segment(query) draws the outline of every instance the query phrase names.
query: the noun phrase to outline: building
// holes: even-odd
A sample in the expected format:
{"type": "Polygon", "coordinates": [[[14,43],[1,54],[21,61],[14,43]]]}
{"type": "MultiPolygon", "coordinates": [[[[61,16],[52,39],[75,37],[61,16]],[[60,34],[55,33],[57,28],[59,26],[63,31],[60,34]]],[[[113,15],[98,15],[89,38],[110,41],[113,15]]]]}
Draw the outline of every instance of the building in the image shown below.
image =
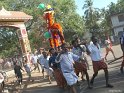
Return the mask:
{"type": "Polygon", "coordinates": [[[33,19],[33,17],[24,13],[25,12],[15,11],[8,11],[3,8],[5,7],[2,7],[1,11],[0,9],[0,28],[3,27],[13,27],[17,29],[18,30],[14,30],[18,32],[17,33],[19,39],[20,47],[21,45],[22,54],[27,57],[27,58],[29,62],[29,52],[31,52],[30,44],[28,39],[28,35],[26,29],[25,22],[27,22],[32,19],[33,19]]]}
{"type": "Polygon", "coordinates": [[[111,17],[112,27],[114,31],[115,36],[121,37],[119,36],[121,36],[123,31],[124,31],[124,13],[119,13],[121,14],[112,15],[111,17]]]}

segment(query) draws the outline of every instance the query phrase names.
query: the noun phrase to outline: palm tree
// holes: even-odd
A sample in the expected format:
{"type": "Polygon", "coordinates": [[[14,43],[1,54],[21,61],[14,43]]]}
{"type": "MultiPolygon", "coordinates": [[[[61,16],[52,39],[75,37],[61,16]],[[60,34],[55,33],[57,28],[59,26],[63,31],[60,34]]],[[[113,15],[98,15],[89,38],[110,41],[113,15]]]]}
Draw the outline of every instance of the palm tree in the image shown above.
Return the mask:
{"type": "Polygon", "coordinates": [[[98,8],[94,8],[93,5],[93,1],[91,0],[86,0],[84,5],[83,8],[84,10],[85,8],[84,16],[86,28],[89,29],[90,32],[93,33],[91,32],[97,29],[98,29],[99,25],[98,27],[97,21],[98,21],[100,17],[99,13],[99,9],[98,8]]]}
{"type": "Polygon", "coordinates": [[[93,4],[92,0],[86,0],[84,5],[83,8],[84,10],[85,8],[84,17],[86,20],[86,24],[87,22],[92,20],[93,8],[93,4]]]}

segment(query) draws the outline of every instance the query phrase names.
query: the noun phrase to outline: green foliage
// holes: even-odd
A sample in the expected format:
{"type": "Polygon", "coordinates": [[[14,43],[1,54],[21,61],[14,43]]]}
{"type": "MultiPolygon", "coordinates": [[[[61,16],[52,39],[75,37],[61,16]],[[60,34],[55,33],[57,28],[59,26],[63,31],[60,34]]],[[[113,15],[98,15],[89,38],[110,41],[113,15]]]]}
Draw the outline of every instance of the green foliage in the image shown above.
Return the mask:
{"type": "Polygon", "coordinates": [[[0,51],[1,49],[0,55],[5,56],[11,56],[15,54],[16,51],[16,53],[21,51],[20,50],[20,49],[17,34],[16,36],[16,32],[17,28],[11,28],[5,27],[1,27],[0,30],[0,51]]]}
{"type": "Polygon", "coordinates": [[[119,14],[120,13],[124,13],[124,0],[118,0],[117,4],[111,2],[111,3],[108,7],[110,8],[106,11],[108,11],[109,15],[119,14]]]}
{"type": "Polygon", "coordinates": [[[91,0],[86,0],[84,5],[83,8],[85,10],[84,14],[84,18],[86,29],[88,29],[91,33],[99,36],[100,34],[100,36],[103,35],[108,35],[112,34],[112,26],[110,17],[113,15],[121,13],[124,13],[124,0],[118,0],[117,4],[116,4],[112,2],[110,4],[107,9],[104,8],[100,10],[101,9],[97,9],[93,7],[93,1],[91,0]]]}
{"type": "Polygon", "coordinates": [[[121,13],[124,13],[124,0],[118,0],[118,2],[116,4],[112,2],[109,4],[108,9],[103,9],[105,8],[101,9],[101,15],[103,20],[102,21],[100,25],[101,29],[102,27],[104,31],[104,33],[109,35],[112,34],[112,26],[110,17],[113,15],[121,13]]]}
{"type": "Polygon", "coordinates": [[[100,19],[100,9],[96,8],[93,7],[93,1],[91,0],[86,0],[84,5],[83,8],[85,10],[84,15],[85,24],[87,31],[91,32],[93,34],[100,34],[98,33],[100,28],[99,29],[99,24],[98,23],[100,19]]]}
{"type": "MultiPolygon", "coordinates": [[[[44,40],[43,34],[47,31],[46,27],[44,26],[45,22],[45,21],[43,18],[43,10],[41,10],[37,8],[40,3],[49,4],[54,8],[55,14],[55,18],[56,22],[60,23],[62,25],[64,32],[66,41],[70,41],[72,38],[71,34],[72,35],[74,35],[76,33],[80,35],[82,35],[84,31],[84,23],[82,18],[76,12],[76,6],[74,0],[0,0],[0,7],[4,6],[6,10],[15,11],[22,11],[28,14],[33,16],[33,20],[30,21],[26,23],[26,25],[28,32],[30,43],[32,50],[35,48],[44,47],[42,46],[47,45],[48,48],[48,40],[44,40]]],[[[16,32],[16,29],[13,29],[12,35],[15,35],[13,36],[8,36],[8,32],[9,34],[11,32],[11,28],[8,28],[4,30],[4,33],[2,30],[1,35],[2,35],[5,33],[6,36],[3,38],[3,36],[1,40],[1,37],[0,40],[5,42],[5,44],[2,42],[0,42],[0,50],[2,50],[0,54],[0,55],[5,56],[13,55],[15,52],[16,51],[17,53],[19,49],[20,51],[20,46],[18,42],[18,38],[15,32],[16,32]],[[6,42],[6,38],[12,38],[12,40],[10,41],[8,41],[12,44],[8,44],[8,42],[6,42]],[[17,45],[19,47],[16,49],[17,45]]]]}

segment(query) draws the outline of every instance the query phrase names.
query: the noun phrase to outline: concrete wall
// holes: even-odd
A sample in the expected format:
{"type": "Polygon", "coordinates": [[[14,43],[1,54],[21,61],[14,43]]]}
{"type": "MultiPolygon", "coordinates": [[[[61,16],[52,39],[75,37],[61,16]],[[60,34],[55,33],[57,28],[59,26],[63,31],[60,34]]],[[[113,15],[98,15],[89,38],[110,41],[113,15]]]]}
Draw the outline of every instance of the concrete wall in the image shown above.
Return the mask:
{"type": "Polygon", "coordinates": [[[124,27],[117,27],[119,28],[114,28],[114,32],[115,36],[118,36],[118,33],[123,31],[123,29],[124,27]]]}
{"type": "Polygon", "coordinates": [[[123,31],[124,29],[124,21],[120,22],[119,23],[118,15],[113,16],[111,17],[112,27],[114,28],[114,32],[115,36],[119,36],[120,37],[119,33],[123,31]]]}
{"type": "Polygon", "coordinates": [[[120,26],[120,25],[124,25],[124,20],[123,22],[119,22],[118,17],[118,15],[114,15],[116,16],[112,16],[111,19],[113,27],[120,26]]]}

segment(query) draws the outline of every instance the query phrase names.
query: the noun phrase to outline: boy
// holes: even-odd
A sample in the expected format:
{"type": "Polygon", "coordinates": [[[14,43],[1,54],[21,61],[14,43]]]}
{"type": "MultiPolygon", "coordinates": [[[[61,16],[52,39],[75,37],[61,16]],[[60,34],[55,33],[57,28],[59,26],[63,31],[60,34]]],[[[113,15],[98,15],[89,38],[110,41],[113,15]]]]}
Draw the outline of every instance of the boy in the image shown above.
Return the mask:
{"type": "Polygon", "coordinates": [[[48,76],[49,83],[51,84],[52,82],[51,83],[51,78],[53,74],[53,69],[49,67],[49,60],[50,56],[48,56],[47,52],[43,51],[42,53],[43,55],[42,59],[40,61],[41,63],[40,64],[42,65],[42,69],[43,67],[46,72],[48,76]]]}
{"type": "MultiPolygon", "coordinates": [[[[24,64],[23,65],[25,69],[25,70],[27,73],[29,81],[30,81],[31,77],[31,68],[29,64],[28,65],[27,61],[28,63],[27,58],[24,59],[24,64]]],[[[32,79],[32,81],[33,81],[33,80],[32,79]]]]}
{"type": "Polygon", "coordinates": [[[15,76],[17,77],[19,85],[20,84],[22,84],[22,74],[21,70],[24,71],[21,67],[18,62],[16,62],[14,68],[15,76]]]}

